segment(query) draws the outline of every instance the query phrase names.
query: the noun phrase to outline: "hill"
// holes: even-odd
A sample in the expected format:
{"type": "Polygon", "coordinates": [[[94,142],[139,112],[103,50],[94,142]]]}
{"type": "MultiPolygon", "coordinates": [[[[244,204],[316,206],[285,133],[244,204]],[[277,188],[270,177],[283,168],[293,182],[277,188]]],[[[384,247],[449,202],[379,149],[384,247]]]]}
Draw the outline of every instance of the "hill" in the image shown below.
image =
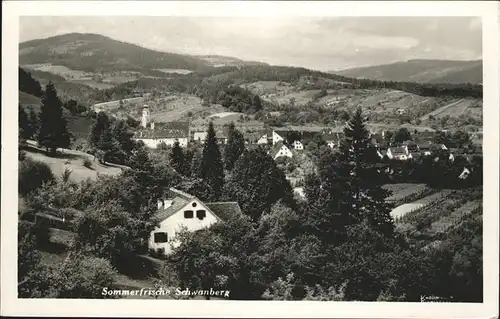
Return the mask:
{"type": "Polygon", "coordinates": [[[20,43],[19,48],[19,61],[20,65],[31,64],[39,64],[44,63],[65,66],[71,69],[92,72],[155,69],[181,69],[194,70],[205,69],[209,66],[203,61],[191,56],[160,52],[148,49],[132,44],[115,40],[98,34],[69,33],[44,39],[38,39],[20,43]]]}
{"type": "Polygon", "coordinates": [[[482,83],[482,60],[470,61],[430,60],[410,60],[408,61],[398,62],[390,64],[366,67],[355,68],[331,72],[337,74],[350,77],[389,81],[405,81],[429,83],[468,83],[477,84],[482,83]]]}
{"type": "Polygon", "coordinates": [[[245,61],[237,58],[225,56],[217,55],[198,55],[196,57],[204,61],[210,65],[214,67],[235,66],[261,65],[269,65],[267,64],[262,62],[250,61],[245,61]]]}

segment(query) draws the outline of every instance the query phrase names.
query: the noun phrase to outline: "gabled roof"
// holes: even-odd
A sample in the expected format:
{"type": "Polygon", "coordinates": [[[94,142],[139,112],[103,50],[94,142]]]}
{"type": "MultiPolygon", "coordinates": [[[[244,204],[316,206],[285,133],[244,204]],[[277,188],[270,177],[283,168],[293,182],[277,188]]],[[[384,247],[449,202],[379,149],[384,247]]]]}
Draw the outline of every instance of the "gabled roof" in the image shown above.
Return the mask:
{"type": "Polygon", "coordinates": [[[159,209],[156,215],[157,218],[161,221],[165,220],[171,216],[176,213],[190,201],[181,197],[176,197],[172,199],[172,205],[165,209],[159,209]]]}
{"type": "Polygon", "coordinates": [[[205,205],[219,217],[223,220],[227,220],[234,216],[238,216],[242,214],[239,204],[236,202],[210,202],[205,205]]]}
{"type": "Polygon", "coordinates": [[[156,216],[160,221],[163,221],[175,214],[192,200],[197,200],[207,207],[210,212],[219,220],[226,220],[235,215],[241,215],[242,213],[238,203],[236,202],[220,202],[204,203],[196,197],[190,194],[184,192],[180,190],[174,188],[170,188],[167,194],[168,199],[172,200],[171,206],[170,206],[165,209],[159,209],[156,216]]]}
{"type": "Polygon", "coordinates": [[[407,150],[405,148],[401,147],[391,147],[390,150],[393,155],[397,155],[402,154],[406,155],[407,154],[407,150]]]}
{"type": "Polygon", "coordinates": [[[273,157],[278,153],[280,149],[284,146],[286,147],[286,145],[281,141],[272,146],[272,147],[269,152],[269,154],[273,157]]]}
{"type": "Polygon", "coordinates": [[[137,130],[136,135],[137,138],[185,138],[189,137],[190,123],[188,122],[165,122],[161,123],[154,123],[154,129],[151,128],[150,124],[145,128],[142,127],[137,130]]]}

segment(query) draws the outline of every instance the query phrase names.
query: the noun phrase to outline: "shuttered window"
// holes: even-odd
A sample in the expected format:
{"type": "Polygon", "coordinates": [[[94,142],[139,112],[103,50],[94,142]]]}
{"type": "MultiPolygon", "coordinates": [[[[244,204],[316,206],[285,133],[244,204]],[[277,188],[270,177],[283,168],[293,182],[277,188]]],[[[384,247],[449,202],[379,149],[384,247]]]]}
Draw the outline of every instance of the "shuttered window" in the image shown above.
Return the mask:
{"type": "Polygon", "coordinates": [[[157,243],[164,243],[168,241],[168,234],[165,232],[158,232],[154,233],[154,242],[157,243]]]}
{"type": "Polygon", "coordinates": [[[201,220],[205,218],[206,216],[206,211],[204,210],[197,210],[196,213],[197,218],[201,220]]]}

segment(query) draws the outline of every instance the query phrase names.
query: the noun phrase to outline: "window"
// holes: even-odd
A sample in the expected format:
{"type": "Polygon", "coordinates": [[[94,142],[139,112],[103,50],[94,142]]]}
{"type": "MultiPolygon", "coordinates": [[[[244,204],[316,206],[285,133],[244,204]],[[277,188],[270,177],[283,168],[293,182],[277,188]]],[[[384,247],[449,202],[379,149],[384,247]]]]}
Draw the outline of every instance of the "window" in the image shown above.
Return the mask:
{"type": "Polygon", "coordinates": [[[193,202],[192,205],[192,207],[196,207],[197,205],[197,203],[193,202]]]}
{"type": "Polygon", "coordinates": [[[197,210],[196,213],[196,217],[201,220],[203,220],[206,216],[206,211],[204,210],[197,210]]]}
{"type": "Polygon", "coordinates": [[[154,233],[154,242],[157,243],[164,243],[168,241],[168,236],[166,232],[158,232],[154,233]]]}
{"type": "Polygon", "coordinates": [[[193,218],[193,211],[191,210],[188,210],[184,211],[184,218],[193,218]]]}

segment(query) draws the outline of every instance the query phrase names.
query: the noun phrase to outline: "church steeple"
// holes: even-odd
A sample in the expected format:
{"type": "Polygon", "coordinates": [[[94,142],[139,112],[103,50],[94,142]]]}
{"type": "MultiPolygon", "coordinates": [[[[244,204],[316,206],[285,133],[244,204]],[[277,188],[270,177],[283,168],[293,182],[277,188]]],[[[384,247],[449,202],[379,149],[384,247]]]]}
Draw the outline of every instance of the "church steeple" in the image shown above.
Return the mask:
{"type": "Polygon", "coordinates": [[[141,126],[145,128],[147,128],[147,126],[150,120],[150,114],[149,109],[147,105],[144,105],[142,113],[141,126]]]}

